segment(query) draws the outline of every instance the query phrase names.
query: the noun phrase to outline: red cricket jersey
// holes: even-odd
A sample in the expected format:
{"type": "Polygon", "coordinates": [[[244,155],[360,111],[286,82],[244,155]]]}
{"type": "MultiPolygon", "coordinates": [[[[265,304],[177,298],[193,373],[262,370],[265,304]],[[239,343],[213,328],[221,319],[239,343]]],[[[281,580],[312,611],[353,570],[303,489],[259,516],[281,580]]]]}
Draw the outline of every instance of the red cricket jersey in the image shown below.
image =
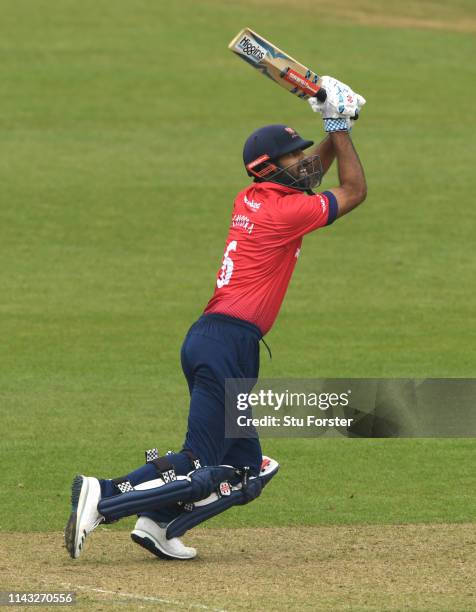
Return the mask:
{"type": "Polygon", "coordinates": [[[308,195],[298,190],[270,182],[256,182],[245,189],[236,196],[222,265],[217,275],[215,292],[205,309],[205,313],[220,313],[244,320],[256,325],[264,335],[270,330],[278,314],[299,255],[303,236],[307,233],[334,222],[338,211],[336,197],[330,192],[308,195]]]}

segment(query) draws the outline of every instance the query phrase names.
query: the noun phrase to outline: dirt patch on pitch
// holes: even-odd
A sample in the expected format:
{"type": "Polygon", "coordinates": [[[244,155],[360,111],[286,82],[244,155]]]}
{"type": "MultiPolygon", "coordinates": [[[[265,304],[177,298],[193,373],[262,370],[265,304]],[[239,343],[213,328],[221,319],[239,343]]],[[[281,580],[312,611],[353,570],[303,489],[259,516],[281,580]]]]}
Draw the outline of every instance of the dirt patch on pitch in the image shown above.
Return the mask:
{"type": "Polygon", "coordinates": [[[200,557],[190,562],[170,562],[158,560],[131,542],[127,532],[99,528],[89,539],[83,556],[77,561],[70,560],[62,545],[62,534],[1,534],[0,566],[1,578],[0,589],[63,591],[69,589],[77,593],[78,607],[99,610],[154,608],[162,610],[361,610],[476,610],[476,526],[472,524],[451,525],[362,526],[252,529],[198,529],[185,536],[186,543],[198,547],[200,557]]]}
{"type": "MultiPolygon", "coordinates": [[[[416,29],[466,33],[476,33],[476,14],[474,9],[462,6],[455,6],[448,2],[437,2],[430,0],[415,2],[408,1],[390,4],[381,0],[344,0],[338,3],[331,4],[322,0],[296,0],[294,8],[314,17],[318,23],[327,22],[349,23],[372,27],[379,27],[395,29],[416,29]]],[[[283,10],[289,7],[289,0],[245,0],[252,7],[261,8],[265,6],[275,10],[279,8],[283,10]]]]}
{"type": "Polygon", "coordinates": [[[348,9],[336,10],[336,15],[350,22],[366,26],[373,26],[391,28],[414,29],[424,29],[468,33],[472,33],[476,32],[476,19],[470,17],[463,19],[455,20],[449,19],[444,21],[430,18],[412,17],[394,15],[390,15],[383,13],[377,13],[348,9]]]}

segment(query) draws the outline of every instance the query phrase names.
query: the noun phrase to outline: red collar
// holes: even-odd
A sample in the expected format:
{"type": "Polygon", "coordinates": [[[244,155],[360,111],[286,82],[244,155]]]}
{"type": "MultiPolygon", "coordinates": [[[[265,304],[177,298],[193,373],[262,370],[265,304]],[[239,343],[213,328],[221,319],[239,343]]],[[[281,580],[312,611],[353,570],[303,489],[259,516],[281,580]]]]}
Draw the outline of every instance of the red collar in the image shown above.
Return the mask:
{"type": "Polygon", "coordinates": [[[268,181],[264,181],[262,182],[253,182],[248,188],[252,187],[258,190],[261,188],[268,190],[273,190],[278,192],[282,194],[290,194],[301,193],[306,194],[302,190],[283,185],[276,183],[268,181]]]}

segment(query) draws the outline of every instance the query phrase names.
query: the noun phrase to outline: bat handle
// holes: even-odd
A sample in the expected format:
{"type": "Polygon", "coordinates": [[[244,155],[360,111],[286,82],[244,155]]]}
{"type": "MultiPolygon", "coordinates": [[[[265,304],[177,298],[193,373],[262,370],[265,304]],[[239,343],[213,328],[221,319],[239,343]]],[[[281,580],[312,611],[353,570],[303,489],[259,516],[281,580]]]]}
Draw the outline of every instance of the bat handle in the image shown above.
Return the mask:
{"type": "Polygon", "coordinates": [[[321,88],[319,88],[314,97],[319,101],[324,103],[327,98],[327,93],[325,89],[321,88]]]}

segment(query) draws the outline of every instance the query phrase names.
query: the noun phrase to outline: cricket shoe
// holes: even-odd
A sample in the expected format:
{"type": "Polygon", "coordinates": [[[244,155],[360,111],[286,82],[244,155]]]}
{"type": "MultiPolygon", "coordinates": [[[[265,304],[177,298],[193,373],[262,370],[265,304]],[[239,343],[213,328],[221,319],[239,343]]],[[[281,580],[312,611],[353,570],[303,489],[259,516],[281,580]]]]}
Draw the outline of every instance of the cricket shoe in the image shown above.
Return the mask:
{"type": "Polygon", "coordinates": [[[83,550],[86,537],[101,523],[104,521],[104,517],[98,512],[97,507],[101,497],[100,483],[96,478],[79,475],[73,479],[71,497],[72,511],[65,529],[65,544],[69,553],[72,558],[78,558],[83,550]]]}
{"type": "Polygon", "coordinates": [[[193,559],[198,554],[195,548],[185,546],[179,538],[166,539],[166,527],[162,527],[150,518],[142,516],[138,518],[133,531],[131,533],[132,540],[153,554],[160,558],[169,560],[173,559],[184,560],[193,559]]]}

